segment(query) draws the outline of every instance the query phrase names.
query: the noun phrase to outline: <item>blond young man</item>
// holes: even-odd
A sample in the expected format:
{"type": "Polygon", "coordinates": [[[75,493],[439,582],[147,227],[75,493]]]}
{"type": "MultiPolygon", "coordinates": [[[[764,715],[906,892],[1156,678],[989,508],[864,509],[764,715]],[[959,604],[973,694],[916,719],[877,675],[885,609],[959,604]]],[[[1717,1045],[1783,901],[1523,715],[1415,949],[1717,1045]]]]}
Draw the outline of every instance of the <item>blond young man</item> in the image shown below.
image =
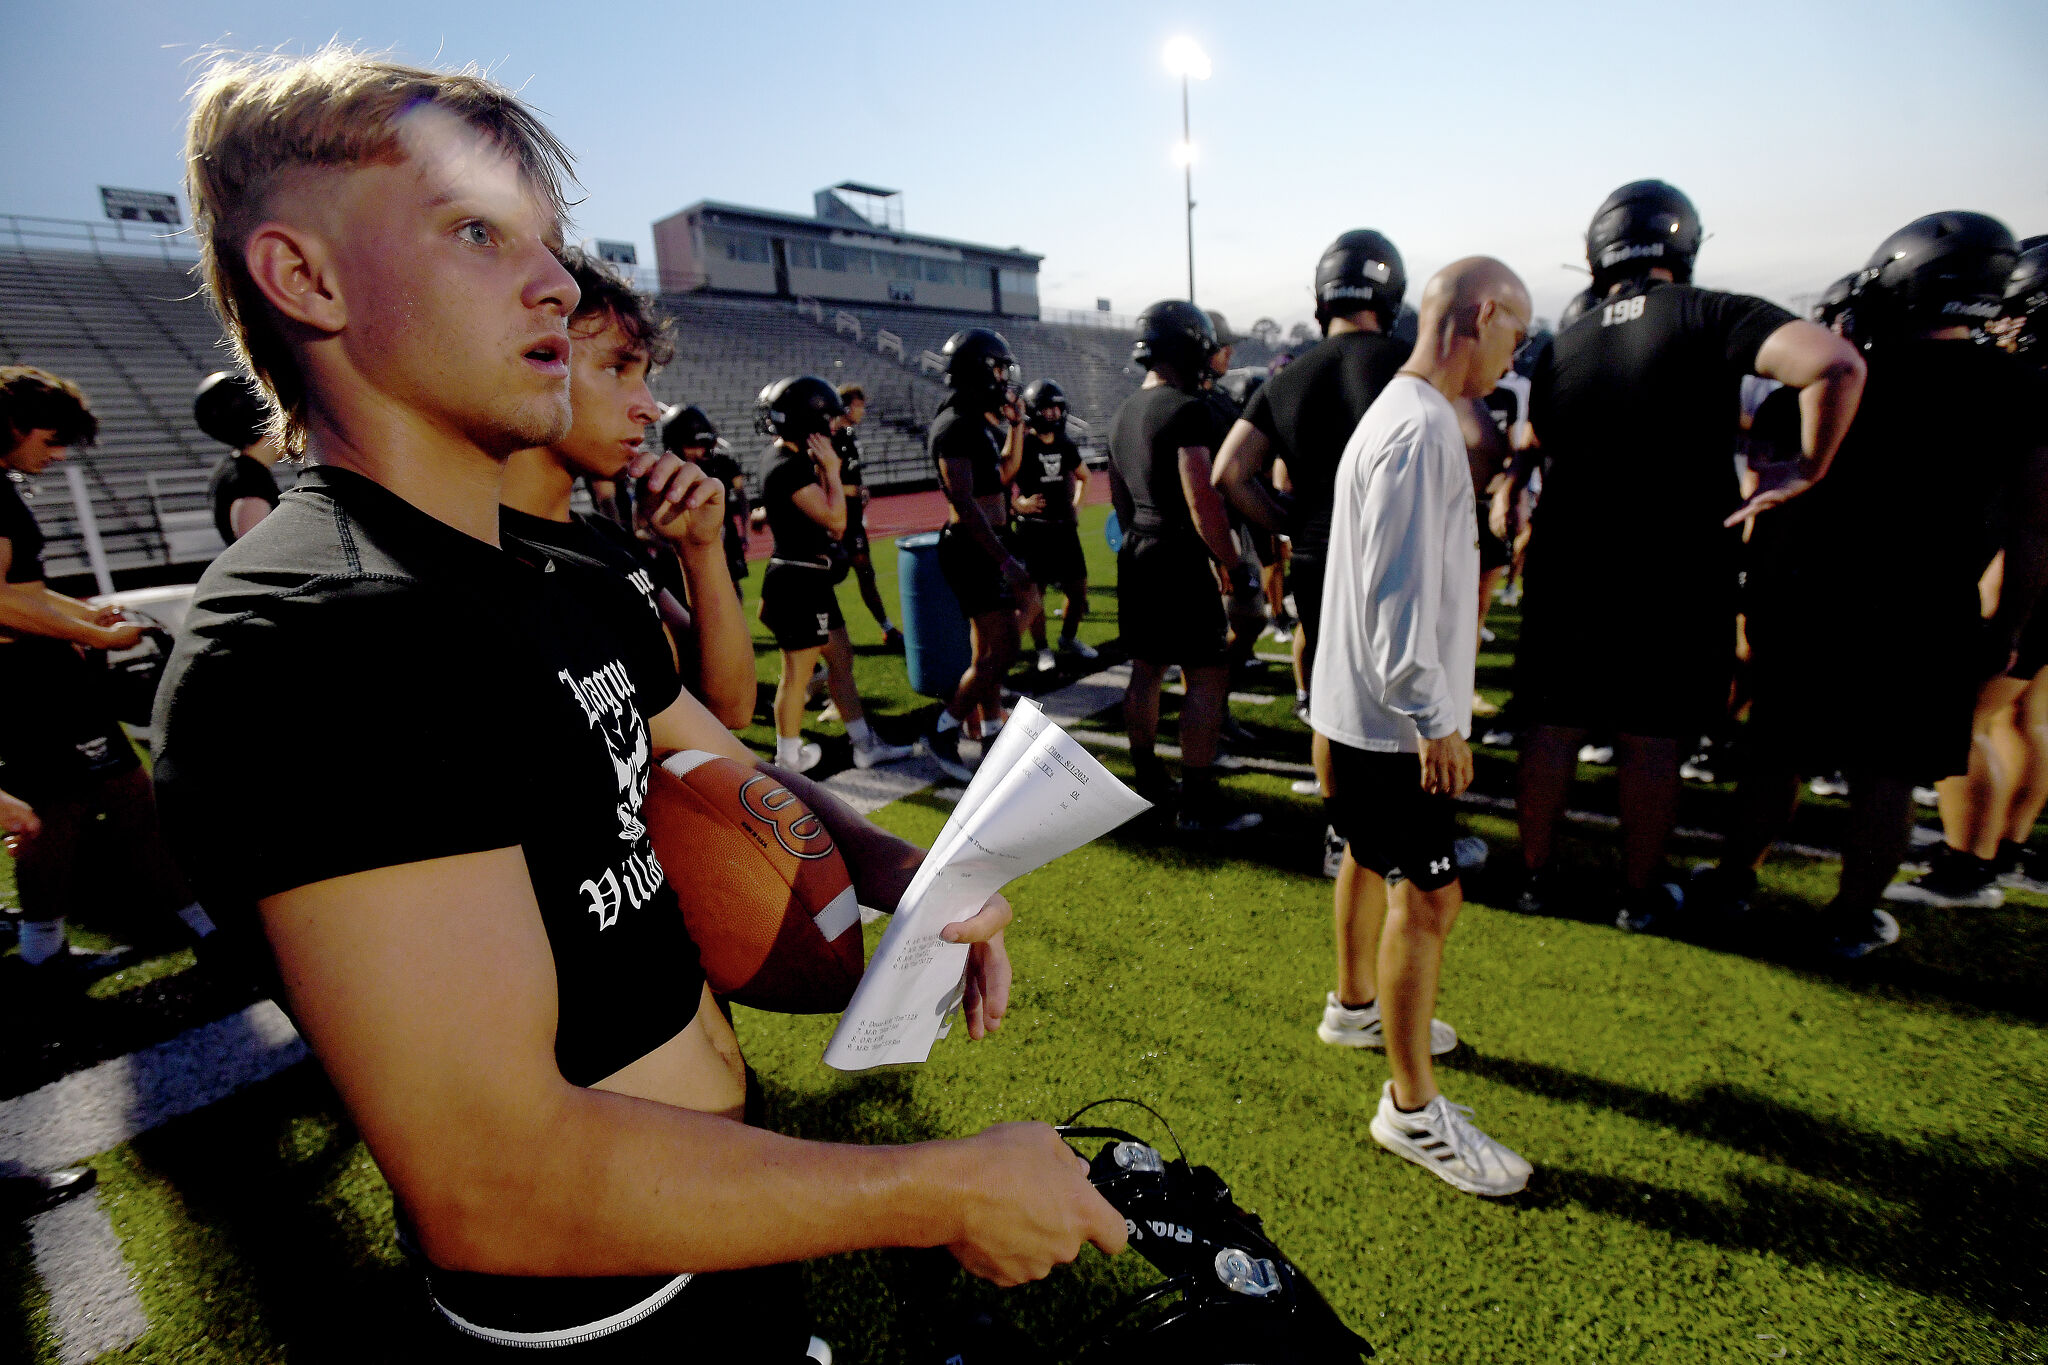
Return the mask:
{"type": "MultiPolygon", "coordinates": [[[[220,60],[198,83],[188,138],[189,188],[207,283],[238,347],[273,399],[285,444],[315,463],[278,509],[204,577],[159,700],[159,790],[177,850],[231,932],[260,936],[284,1001],[346,1104],[413,1230],[449,1342],[507,1357],[537,1348],[615,1358],[800,1359],[807,1334],[768,1267],[863,1247],[945,1244],[970,1271],[1006,1284],[1040,1277],[1088,1241],[1120,1250],[1123,1222],[1086,1183],[1084,1166],[1045,1125],[1005,1125],[964,1140],[888,1148],[797,1142],[744,1124],[740,1049],[710,996],[638,817],[647,752],[694,748],[756,762],[698,702],[623,652],[575,570],[538,571],[498,548],[501,466],[514,451],[557,442],[569,428],[570,319],[579,294],[559,262],[565,149],[511,95],[479,76],[424,72],[329,47],[306,59],[220,60]],[[306,698],[296,744],[253,753],[230,742],[235,714],[254,693],[306,698]],[[261,847],[239,834],[263,821],[261,847]]],[[[833,830],[864,902],[892,906],[923,856],[798,776],[775,774],[833,830]]],[[[1007,1005],[1006,903],[997,898],[945,936],[970,943],[967,1030],[982,1037],[1007,1005]]]]}

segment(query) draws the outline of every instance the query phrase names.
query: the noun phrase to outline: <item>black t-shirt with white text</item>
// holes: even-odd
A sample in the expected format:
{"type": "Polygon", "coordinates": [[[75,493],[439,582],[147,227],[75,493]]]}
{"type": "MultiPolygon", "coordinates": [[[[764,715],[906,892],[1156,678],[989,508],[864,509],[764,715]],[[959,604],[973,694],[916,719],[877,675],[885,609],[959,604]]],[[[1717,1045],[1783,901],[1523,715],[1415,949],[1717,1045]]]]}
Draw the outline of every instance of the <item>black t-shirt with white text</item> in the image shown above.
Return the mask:
{"type": "Polygon", "coordinates": [[[1553,566],[1561,559],[1609,570],[1616,565],[1683,564],[1714,575],[1731,570],[1739,536],[1720,524],[1740,503],[1733,456],[1739,427],[1741,378],[1752,373],[1762,343],[1794,315],[1762,299],[1649,280],[1604,301],[1563,330],[1538,360],[1531,379],[1530,418],[1547,463],[1542,496],[1533,520],[1535,543],[1553,566]]]}
{"type": "MultiPolygon", "coordinates": [[[[359,474],[320,466],[309,471],[263,523],[217,558],[202,577],[157,698],[155,779],[161,821],[172,851],[224,933],[260,944],[259,899],[332,878],[441,857],[519,847],[554,959],[558,1003],[555,1055],[564,1079],[587,1087],[640,1058],[687,1027],[696,1012],[702,978],[698,958],[641,817],[653,755],[646,721],[676,697],[673,668],[651,669],[594,603],[620,591],[612,571],[543,558],[537,566],[446,525],[359,474]],[[249,706],[294,698],[290,743],[249,743],[249,706]]],[[[436,935],[432,906],[420,906],[419,934],[436,935]]]]}
{"type": "Polygon", "coordinates": [[[1292,487],[1292,512],[1287,530],[1297,555],[1320,557],[1328,545],[1338,463],[1361,418],[1408,357],[1411,347],[1385,334],[1347,331],[1323,340],[1262,385],[1247,405],[1242,418],[1265,436],[1276,459],[1284,460],[1292,487]]]}
{"type": "Polygon", "coordinates": [[[1113,497],[1127,532],[1143,534],[1206,554],[1193,520],[1181,479],[1179,451],[1185,448],[1219,449],[1223,435],[1218,414],[1204,397],[1162,385],[1140,391],[1121,404],[1111,423],[1110,446],[1113,497]]]}
{"type": "Polygon", "coordinates": [[[1050,442],[1041,441],[1036,433],[1027,432],[1023,442],[1023,456],[1013,483],[1014,492],[1019,498],[1043,495],[1046,499],[1045,510],[1037,513],[1017,512],[1018,520],[1070,524],[1075,521],[1071,481],[1082,462],[1079,450],[1064,433],[1056,433],[1050,442]]]}
{"type": "Polygon", "coordinates": [[[232,505],[242,498],[259,498],[274,510],[279,500],[278,486],[270,468],[259,461],[238,452],[231,452],[214,465],[209,478],[208,494],[215,525],[225,543],[232,543],[236,538],[230,517],[232,505]]]}
{"type": "Polygon", "coordinates": [[[773,537],[775,558],[820,563],[827,558],[832,538],[825,526],[811,517],[794,502],[795,495],[805,487],[822,486],[816,464],[808,453],[775,444],[764,457],[760,499],[773,537]]]}
{"type": "Polygon", "coordinates": [[[4,579],[9,583],[40,583],[45,577],[42,557],[46,539],[20,492],[20,483],[15,475],[0,470],[0,539],[8,543],[12,555],[4,579]]]}
{"type": "Polygon", "coordinates": [[[1001,470],[1004,440],[997,428],[991,425],[983,414],[960,411],[953,396],[949,396],[941,405],[930,427],[927,446],[937,473],[943,474],[942,465],[948,458],[968,461],[972,470],[972,495],[980,497],[1001,493],[1004,487],[1001,470]]]}

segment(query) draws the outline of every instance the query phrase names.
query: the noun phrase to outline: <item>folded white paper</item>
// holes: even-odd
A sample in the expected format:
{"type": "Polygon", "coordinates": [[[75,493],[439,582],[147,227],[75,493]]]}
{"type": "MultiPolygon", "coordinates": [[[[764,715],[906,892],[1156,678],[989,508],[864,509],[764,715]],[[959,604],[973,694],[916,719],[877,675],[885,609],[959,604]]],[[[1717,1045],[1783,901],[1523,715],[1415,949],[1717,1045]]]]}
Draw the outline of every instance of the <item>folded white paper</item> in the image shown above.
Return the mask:
{"type": "Polygon", "coordinates": [[[1027,699],[1019,702],[899,903],[890,924],[824,1054],[826,1064],[851,1072],[885,1064],[923,1062],[962,997],[969,946],[940,941],[944,926],[968,918],[1008,882],[1090,842],[1150,807],[1027,699]]]}

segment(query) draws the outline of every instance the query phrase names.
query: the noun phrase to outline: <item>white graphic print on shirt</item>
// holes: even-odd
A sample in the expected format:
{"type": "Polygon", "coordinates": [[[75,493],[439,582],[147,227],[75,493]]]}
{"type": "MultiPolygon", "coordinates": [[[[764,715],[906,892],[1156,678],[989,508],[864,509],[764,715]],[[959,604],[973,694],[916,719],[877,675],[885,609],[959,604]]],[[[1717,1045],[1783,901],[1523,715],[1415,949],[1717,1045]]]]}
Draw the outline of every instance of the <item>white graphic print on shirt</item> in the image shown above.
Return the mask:
{"type": "Polygon", "coordinates": [[[622,663],[615,660],[579,680],[566,670],[557,672],[585,715],[588,725],[603,737],[618,788],[616,811],[620,824],[619,837],[633,846],[625,861],[582,883],[580,889],[591,899],[587,909],[598,917],[600,930],[614,925],[622,907],[639,908],[664,884],[664,872],[646,841],[646,827],[638,817],[648,790],[651,756],[649,734],[635,703],[632,682],[622,663]]]}

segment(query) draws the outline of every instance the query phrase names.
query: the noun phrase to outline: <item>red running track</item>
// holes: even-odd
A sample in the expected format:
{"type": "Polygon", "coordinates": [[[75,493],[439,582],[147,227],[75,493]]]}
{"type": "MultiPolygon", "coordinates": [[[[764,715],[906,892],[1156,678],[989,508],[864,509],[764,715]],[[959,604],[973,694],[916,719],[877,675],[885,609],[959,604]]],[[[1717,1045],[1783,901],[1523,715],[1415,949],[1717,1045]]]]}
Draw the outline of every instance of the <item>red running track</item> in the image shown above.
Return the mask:
{"type": "MultiPolygon", "coordinates": [[[[947,505],[944,495],[936,490],[878,497],[868,503],[866,524],[870,539],[876,543],[892,537],[943,528],[947,518],[947,505]]],[[[1097,471],[1091,477],[1082,499],[1084,507],[1108,502],[1108,480],[1105,473],[1097,471]]],[[[765,560],[772,551],[772,539],[764,528],[751,536],[748,547],[748,560],[765,560]]]]}

